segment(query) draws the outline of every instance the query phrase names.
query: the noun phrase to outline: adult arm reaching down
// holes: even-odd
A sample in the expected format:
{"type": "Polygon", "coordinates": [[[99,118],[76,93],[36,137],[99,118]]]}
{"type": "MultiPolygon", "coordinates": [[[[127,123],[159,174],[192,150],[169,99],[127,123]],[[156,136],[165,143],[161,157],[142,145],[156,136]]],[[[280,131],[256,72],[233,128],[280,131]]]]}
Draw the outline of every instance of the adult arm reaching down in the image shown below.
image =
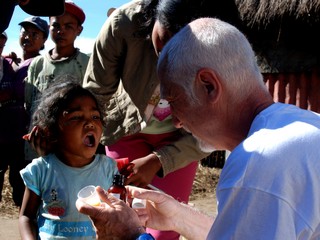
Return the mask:
{"type": "Polygon", "coordinates": [[[143,199],[147,199],[147,205],[145,209],[138,209],[134,210],[127,205],[122,201],[108,195],[106,191],[100,187],[95,188],[103,202],[100,207],[93,207],[77,199],[76,205],[79,211],[84,214],[88,215],[91,219],[95,227],[98,239],[103,239],[111,235],[116,236],[121,239],[135,239],[141,234],[145,232],[144,227],[148,227],[165,231],[172,230],[178,232],[188,239],[205,239],[213,223],[214,219],[196,210],[185,204],[178,202],[170,196],[161,192],[139,188],[131,186],[126,186],[130,197],[134,197],[143,199]]]}

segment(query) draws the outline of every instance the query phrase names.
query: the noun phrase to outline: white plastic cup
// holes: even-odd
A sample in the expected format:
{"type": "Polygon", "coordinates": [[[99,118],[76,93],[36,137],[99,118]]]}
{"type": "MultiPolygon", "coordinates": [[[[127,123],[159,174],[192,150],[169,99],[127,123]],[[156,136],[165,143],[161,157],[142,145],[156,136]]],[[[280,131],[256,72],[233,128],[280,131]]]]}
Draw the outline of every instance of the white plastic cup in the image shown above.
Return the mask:
{"type": "Polygon", "coordinates": [[[90,185],[81,189],[78,193],[77,197],[84,202],[92,206],[99,206],[101,202],[97,192],[96,193],[95,187],[94,185],[90,185]]]}
{"type": "Polygon", "coordinates": [[[142,209],[146,208],[146,199],[142,199],[134,198],[132,201],[132,208],[135,209],[142,209]]]}

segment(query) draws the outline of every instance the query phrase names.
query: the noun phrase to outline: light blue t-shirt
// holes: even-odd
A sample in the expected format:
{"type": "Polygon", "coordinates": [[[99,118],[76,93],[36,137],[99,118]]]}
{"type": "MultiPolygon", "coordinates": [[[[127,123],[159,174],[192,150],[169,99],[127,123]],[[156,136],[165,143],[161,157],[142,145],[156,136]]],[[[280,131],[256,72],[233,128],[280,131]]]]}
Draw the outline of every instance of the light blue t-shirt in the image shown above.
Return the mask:
{"type": "Polygon", "coordinates": [[[257,115],[252,124],[247,138],[234,149],[228,158],[220,176],[216,191],[218,203],[218,214],[206,239],[217,239],[221,240],[238,239],[281,240],[320,240],[320,234],[320,115],[310,111],[300,109],[295,106],[276,102],[257,115]]]}
{"type": "Polygon", "coordinates": [[[38,222],[39,234],[41,239],[95,239],[95,232],[88,216],[78,212],[75,205],[77,198],[77,194],[80,189],[88,185],[98,185],[107,190],[112,184],[114,174],[118,173],[116,162],[112,159],[101,154],[97,154],[93,162],[81,168],[70,167],[61,162],[53,153],[47,156],[34,159],[27,167],[20,171],[22,177],[26,186],[36,194],[41,197],[42,201],[38,214],[38,222]]]}

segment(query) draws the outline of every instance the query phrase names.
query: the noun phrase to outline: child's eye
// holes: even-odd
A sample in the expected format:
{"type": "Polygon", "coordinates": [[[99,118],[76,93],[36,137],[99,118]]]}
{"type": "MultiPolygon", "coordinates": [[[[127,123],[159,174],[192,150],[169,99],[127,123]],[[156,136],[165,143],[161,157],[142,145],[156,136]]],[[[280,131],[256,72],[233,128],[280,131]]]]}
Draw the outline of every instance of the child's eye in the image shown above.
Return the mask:
{"type": "Polygon", "coordinates": [[[101,120],[101,116],[99,115],[94,115],[92,118],[95,120],[101,120]]]}
{"type": "Polygon", "coordinates": [[[67,24],[65,27],[65,29],[70,30],[74,29],[74,26],[71,24],[67,24]]]}
{"type": "Polygon", "coordinates": [[[52,28],[56,30],[60,29],[60,25],[55,23],[53,25],[52,23],[52,28]]]}

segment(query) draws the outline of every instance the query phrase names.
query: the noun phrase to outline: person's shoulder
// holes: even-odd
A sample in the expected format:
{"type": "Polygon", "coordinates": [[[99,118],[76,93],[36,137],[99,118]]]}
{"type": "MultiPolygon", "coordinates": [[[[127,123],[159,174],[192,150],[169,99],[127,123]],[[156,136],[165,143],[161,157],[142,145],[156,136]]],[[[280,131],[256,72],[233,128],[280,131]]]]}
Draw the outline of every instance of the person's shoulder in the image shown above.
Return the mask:
{"type": "Polygon", "coordinates": [[[14,77],[15,73],[13,66],[12,67],[13,62],[9,61],[11,60],[6,58],[1,58],[2,64],[0,61],[0,65],[1,63],[3,68],[2,71],[6,74],[3,77],[1,82],[3,82],[12,81],[10,80],[14,77]]]}
{"type": "Polygon", "coordinates": [[[21,171],[22,174],[30,174],[33,176],[42,176],[46,178],[47,177],[49,173],[51,173],[53,168],[55,168],[55,161],[56,161],[53,154],[48,154],[48,155],[35,158],[23,169],[21,171]]]}
{"type": "Polygon", "coordinates": [[[90,56],[89,54],[84,53],[79,50],[77,51],[79,51],[77,57],[78,58],[80,58],[84,60],[89,60],[90,56]]]}
{"type": "Polygon", "coordinates": [[[299,119],[300,118],[305,120],[308,118],[319,118],[320,116],[320,114],[312,111],[311,110],[303,109],[295,105],[286,103],[276,102],[278,103],[274,103],[271,107],[270,105],[269,110],[268,108],[270,114],[276,114],[280,116],[285,116],[285,118],[289,118],[286,116],[290,116],[293,118],[299,119]]]}
{"type": "Polygon", "coordinates": [[[12,58],[8,57],[1,57],[1,61],[3,61],[3,64],[12,64],[14,62],[12,58]]]}
{"type": "Polygon", "coordinates": [[[82,52],[78,49],[77,48],[77,53],[75,57],[73,58],[76,60],[77,64],[80,64],[85,70],[88,64],[89,60],[90,57],[89,54],[84,53],[82,52]]]}
{"type": "Polygon", "coordinates": [[[109,17],[109,19],[124,19],[129,18],[136,14],[140,12],[141,8],[142,1],[140,0],[134,0],[127,3],[126,3],[115,9],[109,17]]]}
{"type": "Polygon", "coordinates": [[[3,63],[4,68],[6,68],[11,67],[12,69],[12,64],[14,64],[14,62],[12,58],[8,58],[4,57],[6,58],[1,58],[1,60],[3,63]]]}
{"type": "Polygon", "coordinates": [[[104,154],[96,154],[96,158],[94,158],[100,162],[100,163],[114,166],[115,167],[117,166],[117,162],[112,158],[109,157],[104,154]]]}
{"type": "Polygon", "coordinates": [[[50,154],[46,156],[41,156],[33,159],[27,166],[30,168],[36,168],[40,169],[47,168],[48,166],[52,160],[52,155],[50,154]]]}
{"type": "Polygon", "coordinates": [[[96,154],[95,158],[100,160],[98,161],[105,161],[112,162],[116,162],[114,159],[109,157],[104,154],[98,153],[100,154],[96,154]]]}
{"type": "Polygon", "coordinates": [[[29,65],[28,70],[29,73],[33,75],[33,74],[37,75],[42,69],[44,64],[44,57],[40,55],[36,57],[32,59],[32,60],[29,65]]]}
{"type": "Polygon", "coordinates": [[[114,10],[112,14],[109,17],[107,21],[112,27],[114,32],[120,34],[125,34],[123,35],[129,34],[136,30],[136,29],[140,22],[140,18],[139,15],[143,16],[142,15],[141,10],[141,1],[139,0],[135,0],[125,4],[114,10]]]}
{"type": "Polygon", "coordinates": [[[37,56],[32,59],[31,58],[30,65],[34,65],[32,66],[40,64],[42,65],[44,60],[44,56],[41,55],[37,56]]]}

